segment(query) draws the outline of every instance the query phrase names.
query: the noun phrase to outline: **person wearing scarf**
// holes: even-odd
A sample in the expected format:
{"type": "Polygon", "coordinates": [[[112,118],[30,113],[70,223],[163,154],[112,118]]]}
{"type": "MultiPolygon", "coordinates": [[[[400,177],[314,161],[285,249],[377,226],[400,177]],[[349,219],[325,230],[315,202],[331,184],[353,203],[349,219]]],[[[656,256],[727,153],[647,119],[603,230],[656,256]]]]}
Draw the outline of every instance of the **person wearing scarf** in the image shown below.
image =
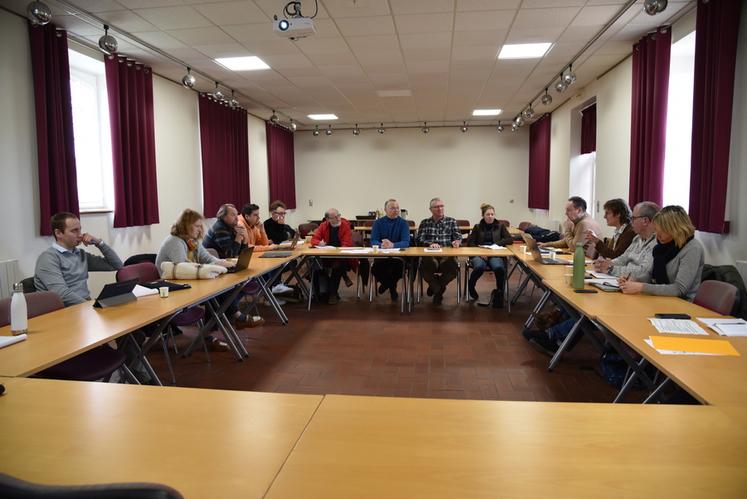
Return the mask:
{"type": "Polygon", "coordinates": [[[671,205],[663,208],[653,219],[658,244],[653,250],[653,264],[650,283],[637,282],[627,279],[621,279],[620,287],[625,294],[640,293],[665,296],[677,296],[692,301],[699,287],[704,263],[704,249],[701,243],[694,238],[695,229],[686,211],[680,206],[671,205]]]}
{"type": "MultiPolygon", "coordinates": [[[[504,246],[513,244],[513,239],[505,226],[495,219],[495,210],[493,206],[483,203],[480,207],[482,215],[482,220],[474,226],[467,239],[466,245],[472,247],[494,244],[504,246]]],[[[468,291],[471,298],[476,301],[479,297],[475,285],[486,269],[492,270],[495,276],[496,288],[496,301],[494,305],[498,308],[502,307],[503,301],[503,294],[506,275],[506,265],[504,259],[500,257],[492,257],[488,258],[473,256],[470,260],[472,271],[468,285],[468,291]]]]}

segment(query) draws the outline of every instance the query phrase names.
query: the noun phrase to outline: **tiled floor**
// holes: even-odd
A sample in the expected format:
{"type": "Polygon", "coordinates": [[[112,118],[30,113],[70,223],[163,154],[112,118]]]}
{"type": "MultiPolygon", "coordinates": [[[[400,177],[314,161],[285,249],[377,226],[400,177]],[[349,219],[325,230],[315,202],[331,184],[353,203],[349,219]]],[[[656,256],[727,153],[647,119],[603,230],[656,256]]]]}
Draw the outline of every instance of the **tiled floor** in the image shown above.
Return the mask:
{"type": "MultiPolygon", "coordinates": [[[[539,293],[526,294],[508,315],[507,311],[466,304],[456,305],[456,288],[453,282],[441,307],[436,307],[427,299],[417,306],[412,315],[402,315],[386,295],[371,303],[355,298],[352,288],[343,290],[343,301],[337,305],[315,305],[309,313],[302,304],[287,304],[284,308],[290,319],[288,326],[281,326],[268,307],[261,310],[267,325],[240,331],[251,357],[239,363],[227,352],[211,353],[212,362],[207,364],[204,353],[198,351],[191,358],[176,358],[177,385],[182,386],[292,393],[342,394],[469,399],[609,402],[617,391],[606,384],[596,371],[599,355],[588,341],[583,341],[565,357],[553,373],[546,371],[549,358],[531,348],[521,336],[522,325],[539,293]]],[[[168,378],[162,353],[156,348],[149,357],[164,381],[168,378]]],[[[491,279],[486,276],[477,289],[487,298],[491,279]]],[[[188,342],[191,331],[177,338],[181,347],[188,342]]]]}

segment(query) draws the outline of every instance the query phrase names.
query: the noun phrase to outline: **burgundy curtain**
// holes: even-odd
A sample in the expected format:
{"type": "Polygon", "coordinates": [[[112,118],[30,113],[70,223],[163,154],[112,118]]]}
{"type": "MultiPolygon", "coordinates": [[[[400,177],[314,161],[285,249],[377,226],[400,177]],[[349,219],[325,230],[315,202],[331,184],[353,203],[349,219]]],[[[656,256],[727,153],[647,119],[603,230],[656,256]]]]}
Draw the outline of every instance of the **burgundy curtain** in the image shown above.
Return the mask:
{"type": "Polygon", "coordinates": [[[159,222],[154,131],[152,72],[150,68],[121,57],[105,58],[105,65],[112,145],[112,160],[115,202],[114,227],[124,227],[154,224],[159,222]]]}
{"type": "Polygon", "coordinates": [[[689,214],[696,228],[702,231],[721,233],[728,232],[728,223],[724,222],[727,191],[734,83],[741,0],[723,0],[704,2],[700,0],[697,7],[694,90],[689,214]]]}
{"type": "Polygon", "coordinates": [[[270,202],[277,200],[284,202],[288,209],[296,209],[295,179],[294,152],[294,138],[292,132],[266,121],[266,135],[267,147],[270,202]]]}
{"type": "Polygon", "coordinates": [[[242,109],[233,109],[210,99],[204,94],[200,94],[199,100],[200,137],[202,162],[203,198],[203,209],[205,217],[214,217],[221,204],[231,203],[239,208],[249,201],[249,153],[247,119],[246,112],[242,109]]]}
{"type": "Polygon", "coordinates": [[[662,26],[654,33],[649,34],[633,46],[631,132],[629,202],[631,207],[642,201],[651,201],[662,204],[666,132],[666,123],[671,41],[671,28],[662,26]]]}
{"type": "Polygon", "coordinates": [[[580,154],[587,154],[596,151],[596,103],[582,110],[581,131],[581,147],[580,154]]]}
{"type": "MultiPolygon", "coordinates": [[[[52,23],[42,26],[34,26],[29,23],[29,32],[34,86],[40,207],[40,235],[51,235],[50,219],[53,214],[63,211],[79,214],[70,84],[67,37],[65,31],[58,30],[52,23]]],[[[6,114],[5,119],[12,120],[13,116],[6,114]]]]}
{"type": "Polygon", "coordinates": [[[549,209],[550,157],[551,131],[551,114],[546,114],[531,125],[529,138],[528,207],[532,209],[549,209]]]}

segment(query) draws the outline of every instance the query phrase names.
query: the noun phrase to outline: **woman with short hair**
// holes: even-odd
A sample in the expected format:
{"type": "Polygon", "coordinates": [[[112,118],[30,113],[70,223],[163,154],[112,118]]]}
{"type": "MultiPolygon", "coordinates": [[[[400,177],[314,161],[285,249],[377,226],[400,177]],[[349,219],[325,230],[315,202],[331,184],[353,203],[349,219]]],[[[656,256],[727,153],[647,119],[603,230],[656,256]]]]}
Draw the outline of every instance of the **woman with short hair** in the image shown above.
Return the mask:
{"type": "MultiPolygon", "coordinates": [[[[480,207],[482,215],[482,220],[474,226],[467,239],[466,245],[471,247],[494,244],[504,246],[513,244],[513,240],[506,226],[498,222],[495,217],[495,209],[491,204],[483,203],[480,207]]],[[[468,285],[468,293],[473,300],[477,300],[479,296],[475,287],[477,282],[487,268],[494,272],[496,285],[495,298],[493,305],[497,307],[502,307],[503,301],[503,293],[506,275],[506,265],[504,259],[500,257],[484,257],[474,256],[469,258],[472,269],[468,285]]]]}

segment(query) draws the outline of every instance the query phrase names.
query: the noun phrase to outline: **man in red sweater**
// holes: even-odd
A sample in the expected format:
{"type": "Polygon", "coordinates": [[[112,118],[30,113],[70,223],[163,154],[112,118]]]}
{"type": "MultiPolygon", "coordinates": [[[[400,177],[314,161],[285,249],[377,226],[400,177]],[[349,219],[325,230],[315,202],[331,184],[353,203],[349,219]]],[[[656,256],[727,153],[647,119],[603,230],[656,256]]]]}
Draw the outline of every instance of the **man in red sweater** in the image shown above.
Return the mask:
{"type": "MultiPolygon", "coordinates": [[[[330,208],[325,213],[325,219],[313,234],[311,241],[311,246],[324,246],[349,247],[353,245],[351,227],[349,221],[341,217],[340,212],[334,208],[330,208]]],[[[330,304],[337,304],[340,300],[338,292],[340,281],[348,271],[357,266],[357,260],[347,259],[321,259],[323,268],[317,275],[318,295],[321,301],[325,301],[330,304]]]]}

